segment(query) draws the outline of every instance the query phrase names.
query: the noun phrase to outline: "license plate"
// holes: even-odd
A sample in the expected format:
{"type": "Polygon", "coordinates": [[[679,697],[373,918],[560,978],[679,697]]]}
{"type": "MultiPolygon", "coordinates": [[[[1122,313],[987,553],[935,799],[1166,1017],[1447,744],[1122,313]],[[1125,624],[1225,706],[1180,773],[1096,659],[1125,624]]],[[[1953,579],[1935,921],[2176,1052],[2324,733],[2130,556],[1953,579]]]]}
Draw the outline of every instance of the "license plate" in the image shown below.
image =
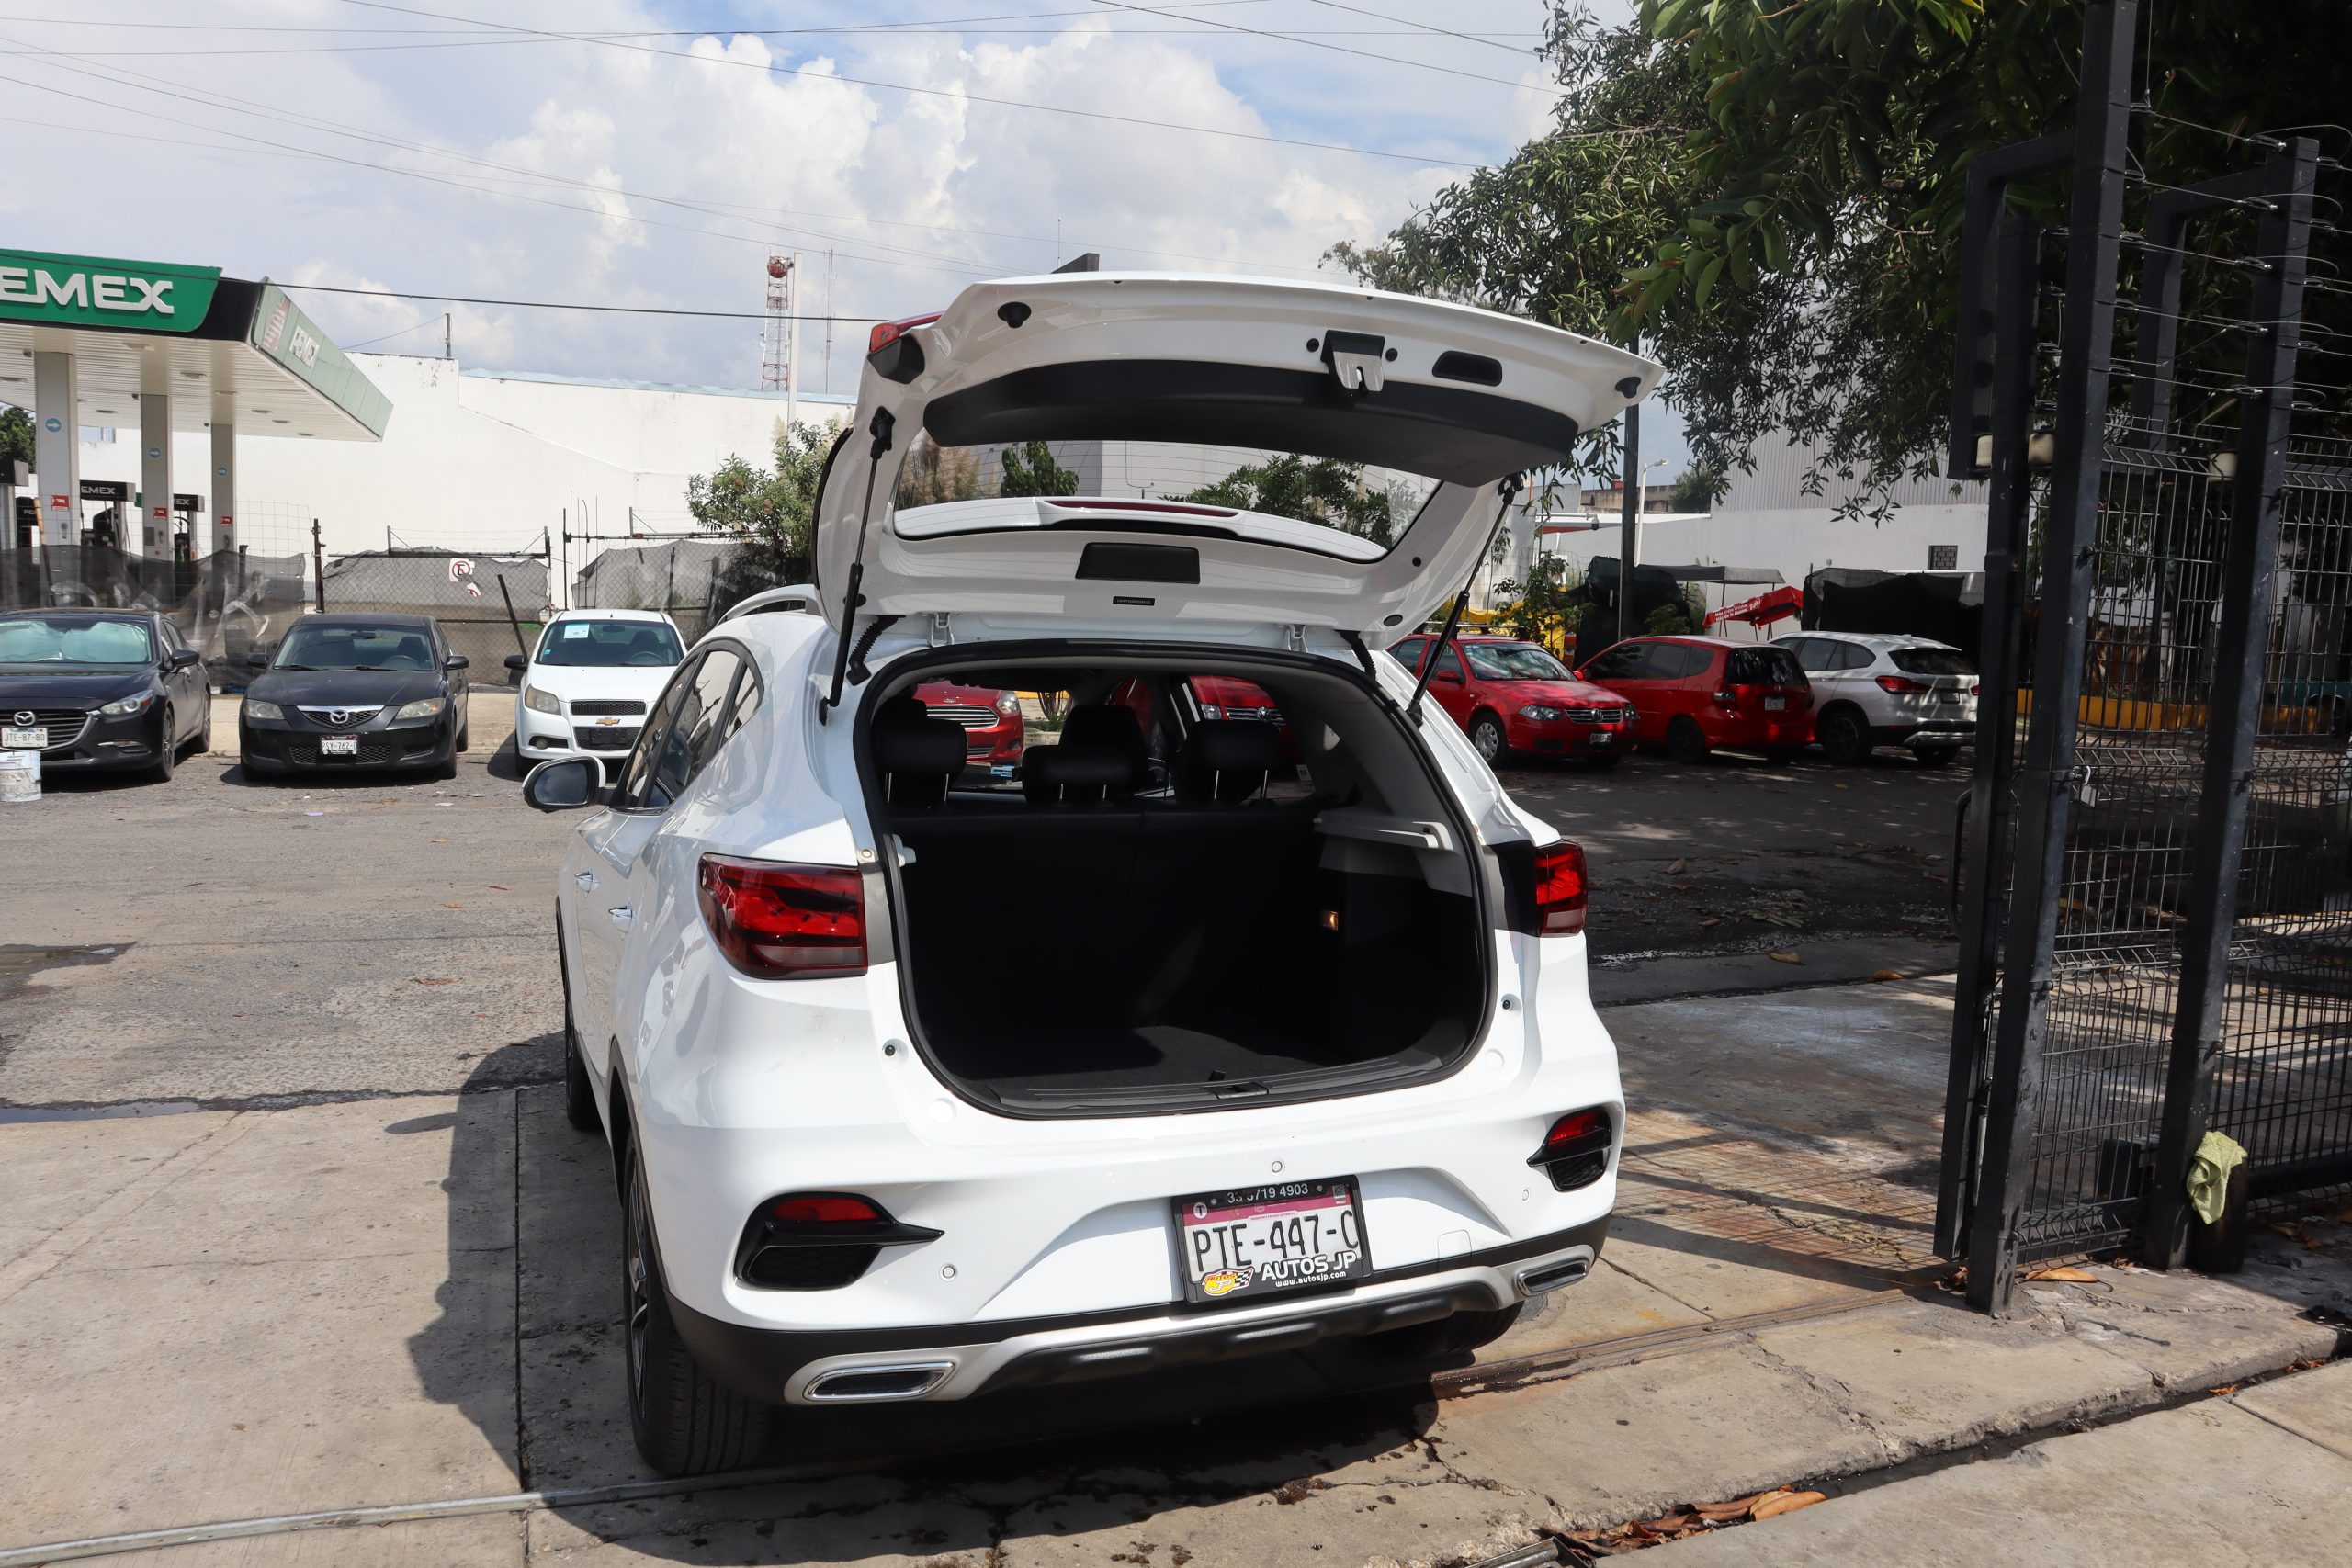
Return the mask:
{"type": "Polygon", "coordinates": [[[49,744],[49,733],[46,727],[10,727],[0,729],[0,748],[45,750],[49,744]]]}
{"type": "Polygon", "coordinates": [[[1604,747],[1613,744],[1616,734],[1612,731],[1604,730],[1592,732],[1588,738],[1588,744],[1594,746],[1604,747]]]}
{"type": "Polygon", "coordinates": [[[1763,702],[1763,706],[1766,711],[1777,712],[1786,710],[1788,700],[1784,697],[1766,697],[1763,702]]]}
{"type": "Polygon", "coordinates": [[[1173,1204],[1188,1301],[1201,1303],[1261,1298],[1303,1288],[1368,1277],[1371,1270],[1355,1179],[1343,1178],[1306,1182],[1280,1183],[1178,1199],[1173,1204]]]}
{"type": "Polygon", "coordinates": [[[356,756],[360,739],[356,735],[324,736],[320,742],[321,754],[327,756],[356,756]]]}

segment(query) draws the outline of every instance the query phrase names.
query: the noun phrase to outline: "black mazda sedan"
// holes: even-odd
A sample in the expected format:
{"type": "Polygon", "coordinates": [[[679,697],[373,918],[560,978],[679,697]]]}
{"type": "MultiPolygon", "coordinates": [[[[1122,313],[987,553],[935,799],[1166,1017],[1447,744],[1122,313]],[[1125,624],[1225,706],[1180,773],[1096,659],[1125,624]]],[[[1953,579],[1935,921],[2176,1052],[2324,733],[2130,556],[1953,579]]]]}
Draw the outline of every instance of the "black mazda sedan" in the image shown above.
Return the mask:
{"type": "Polygon", "coordinates": [[[210,744],[210,688],[199,657],[166,617],[149,612],[40,609],[0,613],[0,750],[37,750],[43,773],[136,769],[166,782],[183,752],[210,744]]]}
{"type": "Polygon", "coordinates": [[[261,779],[292,771],[431,768],[440,779],[456,777],[456,756],[468,749],[466,657],[451,654],[442,630],[431,616],[326,613],[306,615],[294,623],[273,658],[255,653],[246,662],[258,671],[246,692],[240,716],[241,764],[246,779],[261,779]]]}

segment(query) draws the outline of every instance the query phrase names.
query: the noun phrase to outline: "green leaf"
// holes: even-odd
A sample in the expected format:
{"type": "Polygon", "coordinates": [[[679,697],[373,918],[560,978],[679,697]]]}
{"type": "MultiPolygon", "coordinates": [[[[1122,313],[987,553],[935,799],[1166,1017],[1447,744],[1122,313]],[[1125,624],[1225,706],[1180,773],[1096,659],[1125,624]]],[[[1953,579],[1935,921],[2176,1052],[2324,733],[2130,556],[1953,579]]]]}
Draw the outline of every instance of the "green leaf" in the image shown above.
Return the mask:
{"type": "Polygon", "coordinates": [[[1698,271],[1691,300],[1695,308],[1703,310],[1713,289],[1714,285],[1725,264],[1725,256],[1719,254],[1709,259],[1698,271]]]}

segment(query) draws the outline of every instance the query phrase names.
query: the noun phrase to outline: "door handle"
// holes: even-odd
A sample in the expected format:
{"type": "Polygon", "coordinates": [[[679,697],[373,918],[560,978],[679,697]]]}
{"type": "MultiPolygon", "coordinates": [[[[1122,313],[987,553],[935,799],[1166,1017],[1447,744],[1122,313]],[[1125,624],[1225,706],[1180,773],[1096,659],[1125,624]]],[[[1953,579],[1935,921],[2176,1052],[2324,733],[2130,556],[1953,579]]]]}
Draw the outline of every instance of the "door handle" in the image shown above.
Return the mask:
{"type": "Polygon", "coordinates": [[[626,905],[610,908],[608,912],[615,925],[622,931],[628,931],[632,925],[633,918],[630,907],[626,905]]]}
{"type": "Polygon", "coordinates": [[[596,885],[594,876],[592,873],[582,872],[576,874],[576,884],[582,890],[592,890],[596,885]]]}

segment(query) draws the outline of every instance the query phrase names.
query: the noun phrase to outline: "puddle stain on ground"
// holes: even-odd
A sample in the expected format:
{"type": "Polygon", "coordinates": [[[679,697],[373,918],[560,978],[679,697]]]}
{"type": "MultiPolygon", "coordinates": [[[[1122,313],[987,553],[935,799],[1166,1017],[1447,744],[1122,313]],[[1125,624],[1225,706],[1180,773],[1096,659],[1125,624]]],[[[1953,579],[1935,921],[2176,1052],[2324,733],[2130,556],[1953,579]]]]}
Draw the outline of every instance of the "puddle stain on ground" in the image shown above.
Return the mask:
{"type": "Polygon", "coordinates": [[[21,994],[36,975],[51,969],[103,964],[130,949],[131,942],[103,945],[61,946],[0,943],[0,1000],[11,999],[21,994]]]}

